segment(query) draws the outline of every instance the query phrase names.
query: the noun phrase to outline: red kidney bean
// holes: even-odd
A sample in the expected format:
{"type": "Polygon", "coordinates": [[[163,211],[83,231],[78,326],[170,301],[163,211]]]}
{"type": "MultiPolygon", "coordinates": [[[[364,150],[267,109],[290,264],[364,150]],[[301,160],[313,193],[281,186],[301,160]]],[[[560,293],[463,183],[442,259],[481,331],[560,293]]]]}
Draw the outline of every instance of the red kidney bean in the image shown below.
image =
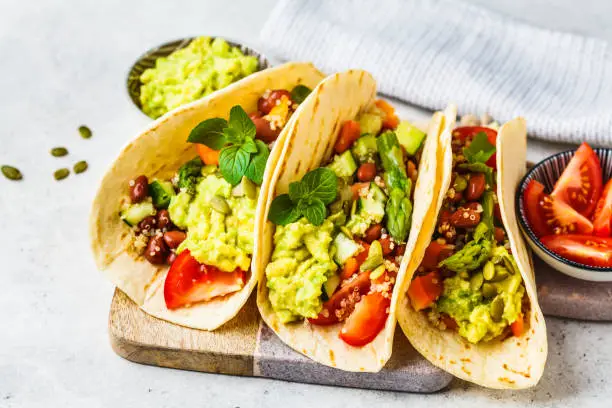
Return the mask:
{"type": "Polygon", "coordinates": [[[373,163],[363,163],[358,169],[357,174],[357,178],[362,182],[370,181],[374,180],[374,179],[376,175],[376,165],[373,163]]]}
{"type": "Polygon", "coordinates": [[[392,242],[390,237],[386,235],[386,237],[379,239],[379,241],[381,245],[384,257],[392,253],[394,248],[394,244],[392,242]]]}
{"type": "Polygon", "coordinates": [[[364,240],[369,243],[371,244],[373,241],[377,240],[381,237],[382,231],[382,224],[376,224],[371,226],[365,231],[365,233],[364,240]]]}
{"type": "Polygon", "coordinates": [[[452,214],[450,222],[453,226],[461,228],[470,228],[475,227],[479,223],[481,218],[480,214],[475,211],[471,209],[465,208],[459,208],[456,212],[452,214]]]}
{"type": "Polygon", "coordinates": [[[466,191],[466,199],[469,201],[475,201],[479,199],[485,191],[486,183],[485,177],[483,173],[472,173],[470,177],[466,191]]]}
{"type": "Polygon", "coordinates": [[[166,261],[169,252],[167,247],[162,236],[160,235],[151,237],[144,253],[145,258],[152,264],[164,264],[166,261]]]}
{"type": "Polygon", "coordinates": [[[175,230],[173,231],[168,231],[163,234],[163,238],[165,243],[166,243],[169,248],[174,249],[178,247],[186,238],[186,233],[182,231],[175,230]]]}
{"type": "Polygon", "coordinates": [[[279,135],[281,131],[281,128],[272,129],[268,120],[262,117],[251,118],[256,128],[256,137],[269,144],[276,140],[279,135]]]}
{"type": "Polygon", "coordinates": [[[151,215],[146,217],[142,220],[140,221],[138,225],[138,229],[142,232],[150,232],[156,228],[157,224],[157,222],[156,217],[151,215]]]}
{"type": "Polygon", "coordinates": [[[495,227],[494,232],[494,236],[496,241],[499,243],[503,242],[505,237],[505,232],[502,228],[498,227],[495,227]]]}
{"type": "Polygon", "coordinates": [[[129,182],[130,190],[130,198],[132,203],[140,203],[143,199],[147,197],[148,193],[148,178],[144,175],[142,175],[129,182]]]}
{"type": "Polygon", "coordinates": [[[281,89],[279,90],[274,90],[270,91],[266,98],[263,96],[259,98],[258,103],[258,109],[262,114],[267,115],[276,104],[276,101],[281,99],[284,95],[291,101],[291,96],[290,92],[286,90],[281,89]]]}
{"type": "Polygon", "coordinates": [[[158,228],[162,229],[167,228],[165,229],[170,229],[172,226],[168,210],[164,209],[161,210],[157,212],[157,224],[158,228]]]}

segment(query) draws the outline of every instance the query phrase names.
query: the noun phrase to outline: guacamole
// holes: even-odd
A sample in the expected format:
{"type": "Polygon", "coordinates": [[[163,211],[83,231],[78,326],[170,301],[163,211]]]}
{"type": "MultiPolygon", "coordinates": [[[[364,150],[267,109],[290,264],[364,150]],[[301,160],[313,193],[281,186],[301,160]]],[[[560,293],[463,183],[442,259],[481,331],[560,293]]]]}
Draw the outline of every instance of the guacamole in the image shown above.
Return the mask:
{"type": "Polygon", "coordinates": [[[188,46],[174,52],[167,57],[157,59],[155,67],[145,70],[140,78],[142,85],[140,91],[140,100],[144,113],[151,117],[156,118],[181,105],[194,101],[222,88],[256,71],[258,64],[257,58],[253,56],[245,56],[238,48],[230,46],[225,40],[218,38],[212,40],[208,37],[197,37],[188,46]]]}
{"type": "Polygon", "coordinates": [[[271,261],[266,268],[267,284],[271,304],[281,322],[285,323],[305,317],[316,318],[322,308],[322,302],[321,298],[323,284],[337,271],[337,266],[334,262],[330,250],[334,228],[333,220],[329,217],[321,226],[315,226],[303,218],[296,222],[283,226],[278,226],[275,232],[274,239],[275,246],[271,261]]]}
{"type": "Polygon", "coordinates": [[[193,257],[202,264],[213,265],[225,272],[233,272],[237,267],[245,271],[249,269],[254,245],[254,225],[255,211],[257,202],[244,196],[236,197],[232,195],[232,186],[222,178],[212,173],[203,177],[196,187],[195,197],[186,191],[181,191],[171,199],[168,210],[173,223],[178,227],[189,231],[186,238],[178,247],[177,252],[188,249],[193,257]],[[211,202],[215,196],[224,199],[229,209],[227,214],[213,209],[211,202]]]}

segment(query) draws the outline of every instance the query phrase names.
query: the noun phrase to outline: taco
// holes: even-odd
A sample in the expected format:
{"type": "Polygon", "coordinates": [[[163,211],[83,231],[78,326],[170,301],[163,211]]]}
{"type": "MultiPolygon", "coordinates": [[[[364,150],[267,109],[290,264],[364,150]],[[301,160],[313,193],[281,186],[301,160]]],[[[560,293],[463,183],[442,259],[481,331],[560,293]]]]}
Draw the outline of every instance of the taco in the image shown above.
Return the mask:
{"type": "Polygon", "coordinates": [[[263,182],[268,198],[265,210],[258,214],[257,227],[261,243],[260,252],[256,255],[260,277],[257,301],[263,319],[287,345],[320,363],[349,371],[379,371],[390,357],[396,320],[395,315],[397,290],[408,262],[416,234],[430,206],[427,196],[432,195],[436,184],[432,181],[436,171],[435,156],[439,132],[442,128],[442,114],[435,115],[426,134],[411,124],[399,120],[392,106],[383,100],[376,100],[376,83],[369,73],[357,69],[330,76],[317,86],[308,100],[299,108],[300,112],[286,138],[274,175],[263,182]],[[424,197],[413,196],[415,181],[417,187],[423,178],[428,181],[420,189],[424,197]]]}
{"type": "Polygon", "coordinates": [[[514,119],[499,128],[495,123],[489,126],[455,126],[456,110],[451,106],[446,113],[446,126],[440,137],[438,156],[442,183],[420,232],[399,296],[397,317],[401,327],[413,346],[432,363],[458,377],[491,388],[526,388],[537,384],[543,372],[547,354],[547,334],[543,316],[538,304],[532,264],[518,228],[513,202],[516,188],[525,170],[526,156],[526,127],[523,118],[514,119]]]}
{"type": "Polygon", "coordinates": [[[92,249],[98,266],[109,279],[147,313],[170,322],[199,329],[214,330],[237,314],[256,285],[258,274],[252,259],[258,248],[254,227],[256,215],[267,196],[261,186],[266,174],[277,163],[284,138],[299,105],[324,76],[311,64],[287,63],[252,75],[206,97],[166,114],[126,146],[103,178],[93,205],[90,224],[92,249]]]}

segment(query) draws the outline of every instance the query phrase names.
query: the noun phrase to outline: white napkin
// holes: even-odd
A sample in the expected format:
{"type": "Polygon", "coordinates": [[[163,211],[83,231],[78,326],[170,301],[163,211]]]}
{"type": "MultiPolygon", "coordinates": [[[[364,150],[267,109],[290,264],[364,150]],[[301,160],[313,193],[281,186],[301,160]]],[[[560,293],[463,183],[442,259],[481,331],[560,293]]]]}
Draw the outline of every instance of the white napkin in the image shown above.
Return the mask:
{"type": "Polygon", "coordinates": [[[360,68],[370,71],[377,79],[380,92],[431,109],[442,109],[451,101],[458,104],[460,113],[490,114],[502,122],[519,115],[527,118],[530,136],[551,141],[580,143],[585,140],[594,145],[612,146],[612,61],[606,41],[533,27],[504,16],[458,1],[432,0],[328,0],[281,0],[274,9],[261,34],[261,42],[274,53],[286,59],[312,61],[325,72],[333,72],[351,68],[360,68]]]}

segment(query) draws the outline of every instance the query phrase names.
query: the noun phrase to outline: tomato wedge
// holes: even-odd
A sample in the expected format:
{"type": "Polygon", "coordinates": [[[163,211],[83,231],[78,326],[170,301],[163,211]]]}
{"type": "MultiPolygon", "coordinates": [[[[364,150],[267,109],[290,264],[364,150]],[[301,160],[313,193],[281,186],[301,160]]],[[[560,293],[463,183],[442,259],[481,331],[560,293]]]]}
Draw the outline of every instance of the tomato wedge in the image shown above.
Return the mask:
{"type": "Polygon", "coordinates": [[[203,144],[196,144],[196,149],[198,154],[202,160],[206,165],[219,165],[219,160],[220,150],[214,150],[203,144]]]}
{"type": "Polygon", "coordinates": [[[543,244],[552,251],[567,259],[583,264],[600,267],[612,267],[612,238],[608,238],[585,235],[568,234],[566,235],[557,235],[545,236],[540,239],[543,244]]]}
{"type": "Polygon", "coordinates": [[[551,196],[556,199],[568,204],[579,213],[585,217],[589,217],[594,211],[602,190],[602,173],[599,158],[587,143],[583,142],[574,155],[560,177],[557,181],[551,196]]]}
{"type": "Polygon", "coordinates": [[[209,300],[215,297],[226,295],[238,291],[245,285],[246,272],[238,268],[232,272],[224,272],[213,266],[201,264],[192,256],[188,250],[183,250],[172,264],[166,278],[164,286],[164,297],[167,308],[172,310],[195,303],[209,300]]]}
{"type": "Polygon", "coordinates": [[[434,240],[428,246],[425,251],[424,257],[420,265],[427,270],[434,270],[438,269],[438,264],[452,254],[454,246],[449,244],[441,244],[434,240]]]}
{"type": "Polygon", "coordinates": [[[342,308],[341,304],[343,300],[347,299],[350,295],[356,292],[362,295],[368,292],[371,286],[370,275],[370,271],[362,272],[349,282],[342,286],[332,295],[330,299],[323,304],[323,309],[316,318],[310,318],[308,319],[311,324],[320,325],[329,325],[337,323],[340,321],[336,313],[336,311],[342,308]]]}
{"type": "Polygon", "coordinates": [[[345,322],[340,332],[339,337],[346,343],[352,346],[359,347],[366,345],[376,338],[376,337],[384,327],[386,322],[390,305],[390,295],[379,292],[374,292],[364,296],[356,305],[354,310],[345,322]]]}
{"type": "Polygon", "coordinates": [[[351,120],[346,121],[342,127],[334,148],[336,153],[340,154],[349,149],[353,143],[360,137],[360,126],[358,122],[351,120]]]}
{"type": "Polygon", "coordinates": [[[610,179],[605,186],[601,197],[598,202],[593,216],[594,230],[594,234],[598,236],[605,237],[612,235],[612,179],[610,179]]]}
{"type": "Polygon", "coordinates": [[[436,299],[441,295],[443,288],[443,284],[438,271],[434,271],[422,276],[418,276],[412,281],[408,290],[408,295],[415,310],[419,311],[431,306],[436,299]]]}
{"type": "Polygon", "coordinates": [[[510,327],[512,332],[515,337],[517,337],[521,336],[524,331],[524,317],[522,313],[520,313],[515,321],[511,323],[510,327]]]}
{"type": "MultiPolygon", "coordinates": [[[[485,133],[490,144],[496,146],[497,131],[491,128],[480,126],[466,126],[462,127],[459,127],[453,130],[453,137],[458,138],[463,141],[468,138],[473,138],[477,134],[481,132],[485,133]]],[[[489,167],[496,169],[496,154],[493,154],[486,163],[489,167]]]]}
{"type": "Polygon", "coordinates": [[[525,212],[529,224],[537,237],[552,234],[564,234],[571,233],[590,234],[593,230],[593,226],[591,222],[567,204],[552,197],[544,193],[544,186],[535,180],[531,180],[526,188],[523,197],[525,212]]]}

